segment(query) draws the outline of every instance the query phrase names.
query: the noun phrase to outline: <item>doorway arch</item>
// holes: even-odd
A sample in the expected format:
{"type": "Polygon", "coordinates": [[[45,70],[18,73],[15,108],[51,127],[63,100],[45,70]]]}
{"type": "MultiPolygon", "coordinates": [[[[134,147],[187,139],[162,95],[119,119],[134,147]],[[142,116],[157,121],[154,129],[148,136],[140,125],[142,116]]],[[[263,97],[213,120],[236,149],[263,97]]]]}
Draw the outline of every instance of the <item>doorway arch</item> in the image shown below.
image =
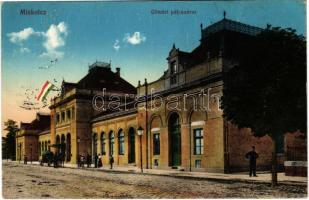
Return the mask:
{"type": "Polygon", "coordinates": [[[66,144],[67,148],[67,153],[66,160],[69,162],[71,159],[71,137],[70,133],[67,133],[67,146],[66,144]]]}
{"type": "MultiPolygon", "coordinates": [[[[65,154],[65,136],[63,133],[61,136],[61,143],[60,152],[61,154],[65,154]]],[[[46,148],[47,146],[47,141],[46,143],[46,148]]]]}
{"type": "Polygon", "coordinates": [[[135,161],[135,131],[133,127],[130,127],[128,133],[128,159],[129,163],[134,163],[135,161]]]}
{"type": "Polygon", "coordinates": [[[169,118],[168,122],[169,142],[169,165],[172,166],[180,166],[181,164],[181,138],[180,123],[180,119],[178,114],[176,113],[172,113],[169,118]]]}

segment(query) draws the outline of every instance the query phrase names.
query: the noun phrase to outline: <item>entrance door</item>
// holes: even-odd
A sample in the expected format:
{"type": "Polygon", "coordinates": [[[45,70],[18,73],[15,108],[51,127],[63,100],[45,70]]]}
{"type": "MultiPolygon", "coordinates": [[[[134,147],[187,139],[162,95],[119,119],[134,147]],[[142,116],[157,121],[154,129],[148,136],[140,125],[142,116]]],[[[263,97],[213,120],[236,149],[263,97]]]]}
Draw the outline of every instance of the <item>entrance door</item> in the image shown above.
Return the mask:
{"type": "Polygon", "coordinates": [[[96,133],[93,134],[92,147],[92,156],[93,160],[96,154],[97,156],[97,147],[98,141],[97,140],[98,138],[96,133]]]}
{"type": "Polygon", "coordinates": [[[129,130],[128,138],[129,140],[129,155],[128,153],[129,159],[128,157],[129,163],[134,163],[135,161],[135,133],[134,128],[131,127],[129,130]]]}
{"type": "Polygon", "coordinates": [[[180,129],[179,118],[178,114],[175,113],[171,115],[169,121],[169,162],[170,166],[177,166],[181,165],[181,138],[180,129]]]}

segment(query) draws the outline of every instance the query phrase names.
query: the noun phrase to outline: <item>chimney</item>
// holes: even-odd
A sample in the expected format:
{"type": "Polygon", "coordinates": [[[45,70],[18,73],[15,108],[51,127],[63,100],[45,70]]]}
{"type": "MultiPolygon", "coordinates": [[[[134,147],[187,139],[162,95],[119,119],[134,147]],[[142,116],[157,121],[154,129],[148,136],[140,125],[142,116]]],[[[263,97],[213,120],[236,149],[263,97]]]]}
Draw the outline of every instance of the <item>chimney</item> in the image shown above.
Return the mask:
{"type": "Polygon", "coordinates": [[[120,76],[120,68],[118,66],[116,69],[116,73],[119,78],[120,76]]]}

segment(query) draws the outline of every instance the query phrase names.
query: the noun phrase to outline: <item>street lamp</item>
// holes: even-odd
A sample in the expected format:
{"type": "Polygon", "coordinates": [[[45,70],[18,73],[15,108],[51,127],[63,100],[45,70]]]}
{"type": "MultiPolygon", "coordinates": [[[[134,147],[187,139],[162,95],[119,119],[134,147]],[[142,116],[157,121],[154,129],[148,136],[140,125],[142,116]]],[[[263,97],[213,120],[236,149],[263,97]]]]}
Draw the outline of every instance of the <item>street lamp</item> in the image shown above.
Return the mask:
{"type": "Polygon", "coordinates": [[[31,165],[32,163],[32,144],[30,144],[30,153],[31,151],[30,157],[31,165]]]}
{"type": "Polygon", "coordinates": [[[137,130],[137,134],[139,135],[140,141],[140,157],[141,167],[141,171],[143,174],[143,169],[142,154],[142,139],[143,131],[144,131],[142,127],[140,126],[137,130]]]}
{"type": "Polygon", "coordinates": [[[79,167],[79,161],[78,163],[79,157],[79,147],[80,139],[81,138],[77,137],[77,156],[76,154],[77,167],[79,167]]]}

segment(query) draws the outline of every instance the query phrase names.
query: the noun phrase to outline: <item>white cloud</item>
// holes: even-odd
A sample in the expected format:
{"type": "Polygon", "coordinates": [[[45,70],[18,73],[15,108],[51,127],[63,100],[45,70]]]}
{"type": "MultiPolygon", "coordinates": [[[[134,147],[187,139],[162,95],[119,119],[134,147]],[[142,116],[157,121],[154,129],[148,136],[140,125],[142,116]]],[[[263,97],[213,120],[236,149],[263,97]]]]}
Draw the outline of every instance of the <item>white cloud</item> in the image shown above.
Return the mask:
{"type": "Polygon", "coordinates": [[[119,41],[120,40],[116,39],[114,44],[113,47],[117,52],[120,48],[119,41]]]}
{"type": "Polygon", "coordinates": [[[131,37],[129,33],[128,32],[125,36],[123,40],[125,42],[133,45],[137,45],[141,43],[146,41],[146,37],[144,36],[139,32],[134,32],[131,37]]]}
{"type": "Polygon", "coordinates": [[[56,58],[61,58],[64,54],[64,52],[60,51],[59,48],[65,46],[65,39],[68,34],[67,26],[65,22],[60,22],[58,25],[52,24],[46,32],[38,32],[33,29],[34,28],[29,27],[17,32],[8,33],[7,35],[9,38],[10,42],[14,43],[20,46],[20,52],[22,53],[26,53],[30,52],[30,48],[24,47],[23,42],[29,39],[29,37],[33,35],[36,36],[43,36],[44,41],[43,44],[44,49],[45,47],[45,52],[44,52],[39,56],[43,57],[56,58]]]}
{"type": "Polygon", "coordinates": [[[66,36],[67,34],[67,26],[64,22],[60,22],[57,27],[58,27],[58,28],[60,32],[65,34],[66,36]]]}
{"type": "Polygon", "coordinates": [[[65,46],[65,37],[66,37],[68,33],[67,30],[67,25],[63,22],[61,22],[57,25],[52,24],[49,28],[45,34],[44,32],[45,42],[43,43],[44,49],[45,47],[46,52],[42,53],[41,56],[46,56],[52,58],[59,58],[63,56],[64,54],[64,52],[59,51],[58,48],[65,46]]]}
{"type": "Polygon", "coordinates": [[[42,34],[40,32],[36,32],[32,29],[34,28],[29,27],[27,28],[26,28],[18,32],[15,32],[9,33],[6,35],[10,38],[9,39],[12,43],[16,43],[19,44],[23,41],[25,41],[32,35],[38,35],[42,34]]]}
{"type": "Polygon", "coordinates": [[[20,50],[21,53],[29,53],[30,51],[30,49],[25,47],[21,47],[20,50]]]}

